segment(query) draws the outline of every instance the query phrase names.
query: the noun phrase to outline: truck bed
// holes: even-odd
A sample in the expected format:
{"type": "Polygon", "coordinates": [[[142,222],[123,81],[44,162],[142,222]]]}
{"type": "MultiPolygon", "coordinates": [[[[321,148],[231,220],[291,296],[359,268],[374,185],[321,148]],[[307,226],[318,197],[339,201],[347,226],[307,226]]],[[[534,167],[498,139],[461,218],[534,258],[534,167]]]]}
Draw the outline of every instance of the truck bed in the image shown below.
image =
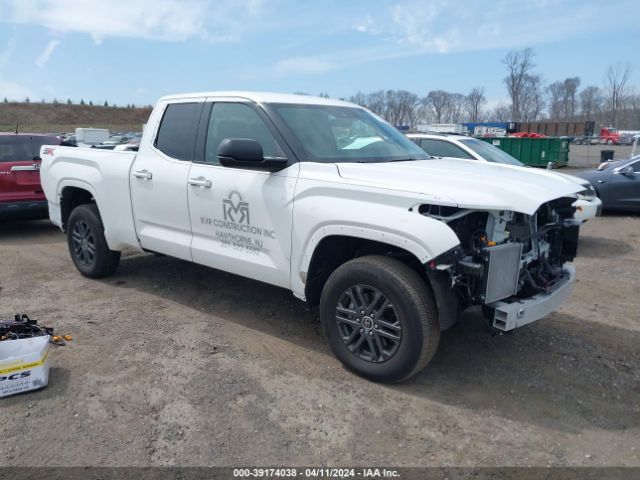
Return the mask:
{"type": "Polygon", "coordinates": [[[42,186],[48,201],[51,221],[64,229],[66,220],[62,206],[65,195],[71,195],[74,188],[81,188],[92,193],[102,215],[105,228],[105,237],[110,248],[115,250],[137,244],[131,205],[130,184],[129,186],[131,168],[137,154],[136,152],[103,150],[90,148],[76,147],[44,146],[41,150],[42,163],[41,168],[42,186]],[[107,203],[110,208],[102,208],[101,203],[107,203]],[[62,196],[55,193],[62,191],[62,196]]]}

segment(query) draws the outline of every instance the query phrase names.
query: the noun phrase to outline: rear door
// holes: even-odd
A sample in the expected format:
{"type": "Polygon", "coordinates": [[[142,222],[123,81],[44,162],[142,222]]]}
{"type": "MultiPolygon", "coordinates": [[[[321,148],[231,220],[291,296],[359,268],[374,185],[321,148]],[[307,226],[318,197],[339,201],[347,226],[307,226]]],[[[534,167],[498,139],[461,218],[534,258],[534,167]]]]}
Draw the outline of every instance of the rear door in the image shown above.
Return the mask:
{"type": "Polygon", "coordinates": [[[41,161],[39,155],[41,145],[53,145],[61,143],[57,138],[44,136],[20,134],[0,135],[0,203],[17,203],[22,202],[45,201],[45,197],[40,182],[39,170],[41,161]]]}
{"type": "Polygon", "coordinates": [[[191,261],[191,240],[192,236],[187,197],[187,178],[194,157],[195,141],[199,118],[204,104],[204,100],[185,100],[166,104],[154,136],[150,141],[144,140],[132,166],[130,182],[136,232],[142,247],[148,250],[191,261]]]}

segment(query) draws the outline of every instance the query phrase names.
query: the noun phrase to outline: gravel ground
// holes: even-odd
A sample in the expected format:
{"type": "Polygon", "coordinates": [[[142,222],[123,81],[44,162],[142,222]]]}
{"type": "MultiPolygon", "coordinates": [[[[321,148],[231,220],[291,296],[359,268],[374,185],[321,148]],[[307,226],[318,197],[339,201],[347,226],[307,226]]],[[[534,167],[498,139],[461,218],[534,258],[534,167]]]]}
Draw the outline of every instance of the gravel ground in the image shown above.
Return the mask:
{"type": "Polygon", "coordinates": [[[70,262],[63,235],[45,221],[0,225],[0,318],[22,311],[59,332],[74,334],[73,342],[52,352],[50,385],[45,389],[0,400],[3,420],[0,424],[1,465],[129,466],[166,465],[382,465],[405,466],[601,465],[640,466],[640,217],[608,216],[590,221],[583,229],[576,263],[579,279],[570,301],[551,316],[508,335],[492,336],[482,329],[477,315],[467,315],[462,323],[444,334],[437,355],[427,369],[411,381],[395,386],[373,384],[348,373],[331,354],[321,336],[316,313],[307,311],[287,291],[170,258],[138,254],[125,256],[115,276],[98,282],[81,277],[70,262]]]}

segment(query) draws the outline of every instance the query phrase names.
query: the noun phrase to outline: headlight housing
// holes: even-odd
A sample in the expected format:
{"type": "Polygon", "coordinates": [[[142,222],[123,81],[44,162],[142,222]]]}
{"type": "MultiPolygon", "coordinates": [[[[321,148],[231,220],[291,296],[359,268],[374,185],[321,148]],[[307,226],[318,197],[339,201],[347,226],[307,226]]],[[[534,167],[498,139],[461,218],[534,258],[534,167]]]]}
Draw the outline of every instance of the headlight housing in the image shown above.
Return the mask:
{"type": "Polygon", "coordinates": [[[586,200],[592,200],[596,198],[597,197],[597,193],[595,189],[591,183],[590,183],[586,185],[585,184],[585,189],[579,192],[578,191],[578,195],[586,200]]]}

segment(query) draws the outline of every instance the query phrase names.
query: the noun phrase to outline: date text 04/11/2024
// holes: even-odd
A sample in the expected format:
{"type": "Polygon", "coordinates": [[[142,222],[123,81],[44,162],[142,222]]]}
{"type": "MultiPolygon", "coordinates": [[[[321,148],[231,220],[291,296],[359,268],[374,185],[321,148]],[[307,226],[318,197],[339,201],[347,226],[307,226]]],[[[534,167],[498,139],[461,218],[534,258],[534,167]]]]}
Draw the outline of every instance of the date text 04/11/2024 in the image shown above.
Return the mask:
{"type": "Polygon", "coordinates": [[[242,468],[233,470],[233,476],[236,478],[270,478],[274,477],[295,478],[376,478],[399,478],[399,473],[397,470],[384,468],[364,468],[360,469],[350,468],[307,468],[303,470],[294,468],[242,468]]]}

